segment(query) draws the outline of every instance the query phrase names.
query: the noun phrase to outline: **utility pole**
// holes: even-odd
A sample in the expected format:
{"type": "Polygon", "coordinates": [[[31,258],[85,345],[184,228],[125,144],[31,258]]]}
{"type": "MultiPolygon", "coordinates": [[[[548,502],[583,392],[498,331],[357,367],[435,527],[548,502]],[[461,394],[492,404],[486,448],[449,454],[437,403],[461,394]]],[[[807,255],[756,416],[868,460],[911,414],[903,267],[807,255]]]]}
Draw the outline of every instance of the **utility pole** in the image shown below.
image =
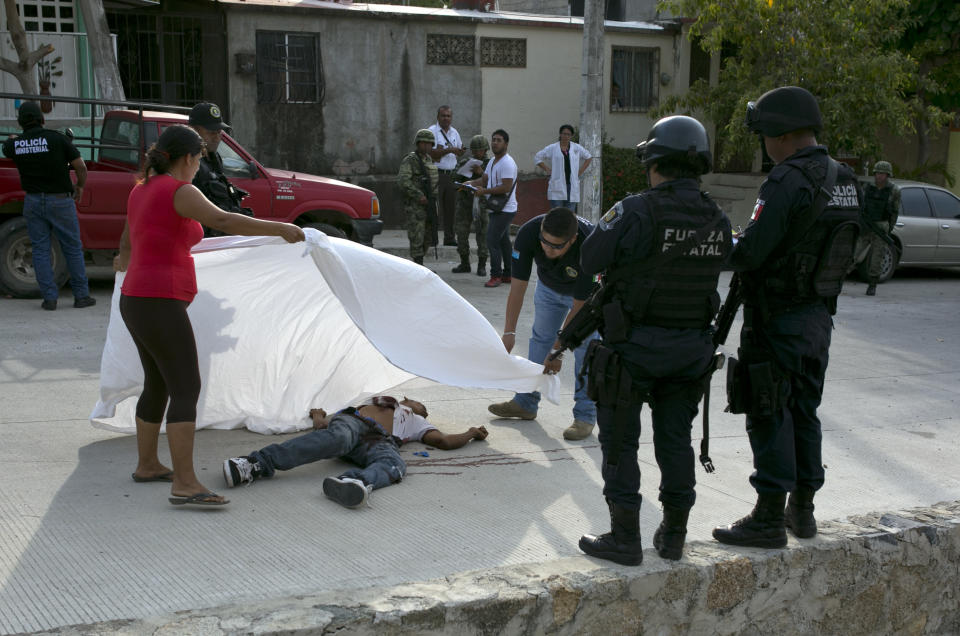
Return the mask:
{"type": "Polygon", "coordinates": [[[104,100],[125,101],[125,95],[119,75],[119,70],[115,55],[102,0],[77,0],[82,14],[93,61],[96,83],[100,93],[99,97],[104,100]]]}
{"type": "Polygon", "coordinates": [[[602,200],[602,173],[603,79],[605,0],[584,0],[583,52],[581,96],[580,142],[593,156],[592,162],[581,182],[581,199],[579,211],[580,215],[595,224],[600,220],[602,200]]]}

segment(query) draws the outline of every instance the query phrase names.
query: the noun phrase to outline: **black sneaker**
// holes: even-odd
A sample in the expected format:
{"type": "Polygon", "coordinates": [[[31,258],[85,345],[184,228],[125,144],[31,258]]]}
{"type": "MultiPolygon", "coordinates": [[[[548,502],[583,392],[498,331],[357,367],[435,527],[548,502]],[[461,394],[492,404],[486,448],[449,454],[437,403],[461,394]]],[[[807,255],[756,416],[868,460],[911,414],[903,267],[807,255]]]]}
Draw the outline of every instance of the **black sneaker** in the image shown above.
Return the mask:
{"type": "Polygon", "coordinates": [[[372,490],[372,486],[366,485],[359,479],[344,477],[328,477],[323,482],[323,492],[327,497],[348,508],[356,508],[362,505],[367,501],[369,494],[372,490]]]}
{"type": "Polygon", "coordinates": [[[75,299],[73,306],[76,308],[84,308],[96,305],[96,299],[89,296],[81,298],[75,299]]]}
{"type": "Polygon", "coordinates": [[[41,307],[45,310],[52,311],[57,309],[57,299],[46,299],[42,301],[41,307]]]}
{"type": "Polygon", "coordinates": [[[259,475],[256,464],[252,463],[245,457],[236,457],[225,460],[223,464],[223,471],[225,482],[228,487],[234,487],[244,483],[252,483],[259,475]]]}

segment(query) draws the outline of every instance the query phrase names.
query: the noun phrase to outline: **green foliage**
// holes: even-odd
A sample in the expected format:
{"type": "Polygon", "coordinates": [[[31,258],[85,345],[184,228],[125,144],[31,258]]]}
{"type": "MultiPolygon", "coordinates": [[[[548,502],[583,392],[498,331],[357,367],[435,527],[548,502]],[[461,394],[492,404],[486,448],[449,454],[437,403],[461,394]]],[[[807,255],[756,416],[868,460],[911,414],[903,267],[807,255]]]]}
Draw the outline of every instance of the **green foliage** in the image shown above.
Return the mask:
{"type": "Polygon", "coordinates": [[[913,129],[913,112],[904,95],[917,71],[916,61],[893,46],[903,34],[903,22],[895,18],[910,5],[907,0],[664,0],[660,4],[676,15],[697,17],[690,30],[691,37],[700,36],[707,51],[730,53],[723,58],[719,86],[698,81],[686,95],[667,98],[654,116],[677,112],[702,113],[717,126],[722,141],[719,164],[751,158],[757,142],[743,124],[746,105],[766,91],[781,85],[799,85],[817,95],[824,118],[824,130],[817,140],[829,145],[833,151],[845,151],[864,156],[877,156],[880,146],[877,131],[885,128],[899,134],[913,129]]]}
{"type": "Polygon", "coordinates": [[[952,188],[956,182],[954,174],[949,171],[947,165],[942,162],[929,162],[929,161],[910,171],[897,172],[898,168],[894,167],[897,178],[906,180],[929,181],[931,175],[941,178],[948,188],[952,188]]]}
{"type": "Polygon", "coordinates": [[[58,56],[52,59],[48,56],[43,56],[37,64],[38,80],[41,85],[45,84],[49,87],[55,87],[56,83],[53,80],[54,77],[59,77],[63,75],[63,71],[59,68],[62,61],[62,57],[58,56]]]}
{"type": "Polygon", "coordinates": [[[916,94],[921,106],[934,106],[944,111],[957,111],[960,107],[960,5],[954,0],[912,0],[902,14],[902,19],[907,25],[897,46],[917,61],[917,70],[911,87],[916,94]]]}
{"type": "Polygon", "coordinates": [[[607,210],[617,202],[630,194],[641,192],[649,186],[646,172],[636,155],[635,149],[616,148],[604,142],[602,146],[602,167],[603,177],[602,190],[603,194],[602,211],[607,210]]]}

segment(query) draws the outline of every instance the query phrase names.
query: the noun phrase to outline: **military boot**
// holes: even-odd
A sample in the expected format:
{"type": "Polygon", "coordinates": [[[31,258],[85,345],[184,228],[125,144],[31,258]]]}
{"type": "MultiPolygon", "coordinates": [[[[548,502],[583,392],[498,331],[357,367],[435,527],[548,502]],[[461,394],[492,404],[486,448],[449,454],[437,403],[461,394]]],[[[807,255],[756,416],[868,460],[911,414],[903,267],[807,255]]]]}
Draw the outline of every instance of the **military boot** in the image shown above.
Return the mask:
{"type": "Polygon", "coordinates": [[[659,556],[664,559],[677,560],[681,558],[684,544],[689,513],[689,509],[674,508],[664,505],[662,521],[654,535],[653,542],[659,556]]]}
{"type": "Polygon", "coordinates": [[[769,494],[759,493],[757,502],[752,512],[745,517],[728,526],[715,528],[712,533],[714,538],[722,543],[739,546],[769,548],[784,548],[787,544],[787,538],[785,530],[784,509],[786,498],[786,493],[769,494]]]}
{"type": "Polygon", "coordinates": [[[476,274],[482,277],[487,275],[486,267],[486,258],[479,258],[477,270],[476,274]]]}
{"type": "Polygon", "coordinates": [[[624,565],[638,565],[642,563],[643,558],[639,527],[639,510],[630,510],[607,501],[610,514],[611,532],[597,536],[591,535],[583,535],[579,541],[579,547],[585,553],[591,556],[612,561],[624,565]]]}
{"type": "Polygon", "coordinates": [[[456,267],[452,269],[452,273],[469,273],[471,270],[471,266],[469,261],[469,257],[461,256],[461,263],[456,267]]]}
{"type": "Polygon", "coordinates": [[[814,508],[813,499],[815,494],[815,490],[804,488],[797,488],[790,494],[785,512],[785,525],[797,538],[813,538],[817,532],[817,526],[813,514],[814,508]]]}
{"type": "Polygon", "coordinates": [[[418,256],[420,257],[413,257],[412,261],[419,265],[423,265],[423,256],[418,256]]]}

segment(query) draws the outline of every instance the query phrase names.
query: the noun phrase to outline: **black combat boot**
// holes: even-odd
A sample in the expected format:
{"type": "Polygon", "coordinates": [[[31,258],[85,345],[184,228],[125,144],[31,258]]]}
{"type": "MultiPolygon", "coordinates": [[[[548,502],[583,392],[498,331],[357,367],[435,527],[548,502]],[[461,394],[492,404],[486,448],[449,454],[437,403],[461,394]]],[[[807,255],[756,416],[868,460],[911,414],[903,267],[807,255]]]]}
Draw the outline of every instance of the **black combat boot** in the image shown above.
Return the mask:
{"type": "Polygon", "coordinates": [[[787,539],[784,522],[784,509],[787,493],[770,494],[758,493],[758,500],[752,512],[745,517],[728,526],[715,528],[712,533],[714,538],[722,543],[739,546],[769,548],[784,548],[787,544],[787,539]]]}
{"type": "Polygon", "coordinates": [[[591,535],[583,535],[579,541],[579,547],[585,553],[591,556],[612,561],[624,565],[638,565],[642,563],[643,557],[639,528],[639,510],[630,510],[607,501],[610,512],[611,532],[597,536],[591,535]]]}
{"type": "Polygon", "coordinates": [[[876,283],[869,283],[866,291],[866,295],[869,296],[875,296],[876,294],[876,283]]]}
{"type": "Polygon", "coordinates": [[[797,488],[790,494],[785,512],[785,525],[797,538],[813,538],[817,532],[817,525],[813,514],[814,508],[813,499],[816,491],[806,488],[797,488]]]}
{"type": "Polygon", "coordinates": [[[413,260],[416,264],[421,265],[423,265],[423,256],[419,256],[421,257],[414,257],[413,260]]]}
{"type": "Polygon", "coordinates": [[[662,521],[654,535],[653,542],[659,556],[664,559],[677,560],[681,558],[684,544],[689,513],[689,509],[682,509],[674,508],[664,505],[662,521]]]}
{"type": "Polygon", "coordinates": [[[469,257],[461,256],[461,263],[456,267],[452,269],[452,273],[469,273],[471,270],[471,266],[469,261],[469,257]]]}
{"type": "Polygon", "coordinates": [[[483,277],[487,275],[486,264],[486,258],[479,258],[477,270],[476,275],[483,277]]]}

